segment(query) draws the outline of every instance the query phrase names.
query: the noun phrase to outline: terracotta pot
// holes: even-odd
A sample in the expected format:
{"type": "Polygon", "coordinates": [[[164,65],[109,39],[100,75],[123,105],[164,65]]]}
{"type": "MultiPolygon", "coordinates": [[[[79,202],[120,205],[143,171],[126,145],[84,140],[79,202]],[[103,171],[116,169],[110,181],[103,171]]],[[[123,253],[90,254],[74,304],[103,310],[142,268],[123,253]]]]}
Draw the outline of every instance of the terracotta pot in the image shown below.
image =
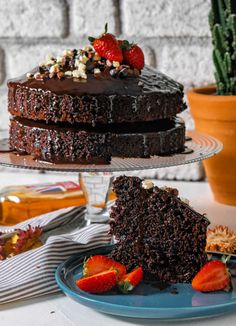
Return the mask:
{"type": "Polygon", "coordinates": [[[189,100],[190,110],[193,116],[195,122],[196,130],[209,134],[220,140],[224,146],[223,150],[218,154],[212,158],[205,160],[204,165],[209,182],[215,198],[219,202],[230,205],[236,205],[236,96],[226,96],[216,95],[216,89],[212,86],[202,88],[197,88],[189,91],[187,95],[189,100]]]}

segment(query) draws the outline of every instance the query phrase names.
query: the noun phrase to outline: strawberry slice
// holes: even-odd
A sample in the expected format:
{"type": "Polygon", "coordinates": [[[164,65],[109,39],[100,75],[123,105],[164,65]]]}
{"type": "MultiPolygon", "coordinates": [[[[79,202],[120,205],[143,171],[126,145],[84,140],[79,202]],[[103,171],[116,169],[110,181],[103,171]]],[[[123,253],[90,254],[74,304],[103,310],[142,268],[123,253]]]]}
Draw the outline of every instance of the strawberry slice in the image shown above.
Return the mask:
{"type": "Polygon", "coordinates": [[[122,264],[102,255],[94,255],[96,256],[92,256],[85,261],[83,267],[83,275],[87,277],[87,276],[91,276],[104,271],[111,270],[116,270],[117,272],[117,279],[119,279],[124,275],[126,274],[126,267],[122,264]]]}
{"type": "Polygon", "coordinates": [[[224,290],[226,291],[230,289],[231,278],[225,263],[222,262],[217,260],[213,260],[205,264],[197,274],[192,281],[192,287],[197,291],[205,292],[209,292],[219,290],[224,290]]]}
{"type": "Polygon", "coordinates": [[[127,274],[122,277],[118,284],[119,289],[124,293],[127,293],[131,291],[142,281],[143,277],[143,271],[142,267],[136,267],[134,270],[127,274]]]}
{"type": "Polygon", "coordinates": [[[107,23],[105,26],[105,31],[100,37],[96,38],[90,37],[88,38],[90,42],[93,46],[96,52],[102,57],[112,62],[114,61],[121,62],[122,62],[123,58],[122,50],[121,49],[117,40],[113,34],[107,33],[107,23]]]}
{"type": "Polygon", "coordinates": [[[119,43],[122,49],[122,50],[124,61],[127,64],[132,68],[140,70],[143,69],[145,61],[144,58],[144,54],[141,48],[136,44],[130,43],[126,40],[125,40],[121,43],[123,44],[119,43]]]}
{"type": "Polygon", "coordinates": [[[96,274],[92,276],[87,277],[83,277],[80,279],[76,281],[76,285],[82,290],[91,293],[103,293],[108,291],[114,287],[116,285],[117,273],[115,270],[109,270],[111,271],[107,271],[96,274]]]}

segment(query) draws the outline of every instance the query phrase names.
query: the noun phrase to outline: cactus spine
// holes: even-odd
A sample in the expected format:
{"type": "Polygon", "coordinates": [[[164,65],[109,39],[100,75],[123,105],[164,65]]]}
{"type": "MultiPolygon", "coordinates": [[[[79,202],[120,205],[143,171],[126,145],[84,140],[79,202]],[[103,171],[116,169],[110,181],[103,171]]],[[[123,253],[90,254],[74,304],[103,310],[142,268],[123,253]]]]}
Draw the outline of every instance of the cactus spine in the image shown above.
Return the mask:
{"type": "Polygon", "coordinates": [[[222,95],[236,95],[236,0],[211,0],[211,10],[209,14],[209,19],[210,27],[212,35],[213,49],[213,60],[215,67],[215,76],[217,87],[217,94],[222,95]]]}

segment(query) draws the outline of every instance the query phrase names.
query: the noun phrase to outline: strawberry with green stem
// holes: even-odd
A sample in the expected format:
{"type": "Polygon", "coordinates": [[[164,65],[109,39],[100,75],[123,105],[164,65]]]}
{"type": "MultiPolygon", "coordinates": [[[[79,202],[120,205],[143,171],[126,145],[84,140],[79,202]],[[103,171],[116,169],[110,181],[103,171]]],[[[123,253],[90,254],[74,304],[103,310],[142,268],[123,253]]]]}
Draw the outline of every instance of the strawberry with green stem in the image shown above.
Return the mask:
{"type": "Polygon", "coordinates": [[[112,62],[115,61],[121,63],[123,59],[122,51],[119,45],[117,40],[113,34],[109,33],[107,33],[107,24],[106,22],[105,29],[105,30],[103,34],[97,38],[92,37],[88,37],[89,40],[92,45],[97,53],[102,57],[112,62]]]}
{"type": "Polygon", "coordinates": [[[118,283],[118,286],[119,288],[123,293],[127,293],[131,291],[142,281],[143,277],[143,271],[142,267],[138,267],[131,271],[130,273],[126,274],[122,277],[118,283]]]}
{"type": "Polygon", "coordinates": [[[126,40],[122,41],[120,41],[120,46],[122,50],[123,55],[124,63],[129,64],[131,68],[140,70],[143,69],[145,62],[144,58],[144,54],[142,50],[137,44],[131,43],[130,43],[126,40]]]}

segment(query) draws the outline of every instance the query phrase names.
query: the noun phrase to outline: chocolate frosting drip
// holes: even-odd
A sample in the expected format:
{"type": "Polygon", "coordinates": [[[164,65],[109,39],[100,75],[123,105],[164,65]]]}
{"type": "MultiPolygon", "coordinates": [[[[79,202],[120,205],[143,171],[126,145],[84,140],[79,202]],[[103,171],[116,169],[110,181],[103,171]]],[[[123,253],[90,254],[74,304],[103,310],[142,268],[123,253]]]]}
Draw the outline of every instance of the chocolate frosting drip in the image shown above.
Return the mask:
{"type": "Polygon", "coordinates": [[[145,67],[139,77],[129,76],[125,78],[113,78],[107,70],[96,76],[93,74],[88,74],[88,79],[76,80],[72,78],[66,78],[61,80],[56,78],[48,79],[43,81],[32,79],[28,79],[24,76],[8,81],[9,93],[9,99],[8,106],[10,114],[34,120],[43,120],[47,122],[68,122],[72,124],[76,123],[90,123],[94,125],[101,123],[105,124],[110,123],[149,121],[171,117],[184,110],[186,106],[183,102],[183,86],[149,67],[145,67]]]}

